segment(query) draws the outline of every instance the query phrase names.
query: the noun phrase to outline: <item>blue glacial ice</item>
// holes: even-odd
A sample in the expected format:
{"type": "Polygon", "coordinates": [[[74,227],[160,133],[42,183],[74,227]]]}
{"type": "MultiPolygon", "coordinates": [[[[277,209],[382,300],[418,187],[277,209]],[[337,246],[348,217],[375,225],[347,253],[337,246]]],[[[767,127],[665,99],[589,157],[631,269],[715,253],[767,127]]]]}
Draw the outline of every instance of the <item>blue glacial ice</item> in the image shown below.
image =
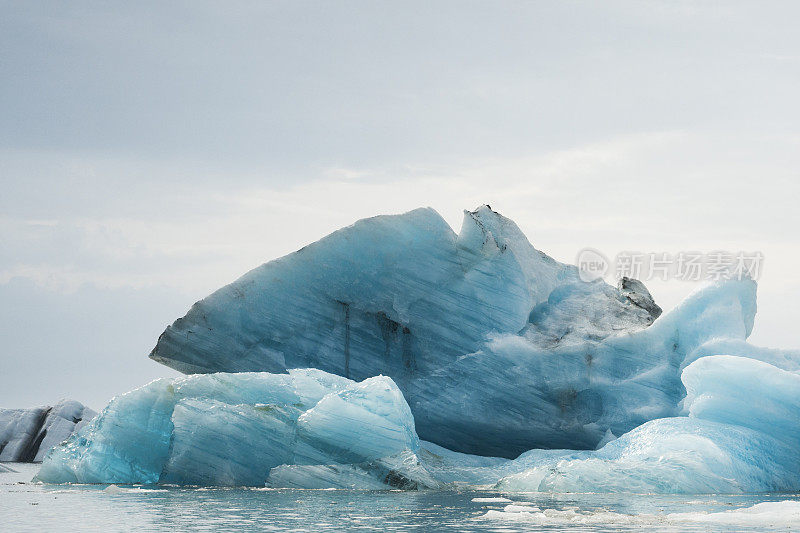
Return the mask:
{"type": "Polygon", "coordinates": [[[61,442],[90,421],[96,414],[93,410],[76,401],[64,399],[53,406],[45,406],[28,409],[0,409],[0,461],[19,462],[41,462],[44,456],[52,447],[61,442]]]}
{"type": "Polygon", "coordinates": [[[503,491],[686,493],[750,493],[800,490],[800,375],[757,360],[735,356],[719,355],[700,358],[681,372],[686,392],[681,415],[650,421],[594,450],[532,449],[514,460],[462,454],[418,439],[410,409],[392,379],[378,375],[359,383],[317,370],[292,370],[287,374],[251,373],[195,375],[171,380],[162,379],[115,398],[97,418],[47,455],[37,479],[52,483],[156,483],[303,488],[398,489],[430,489],[448,486],[490,486],[503,491]]]}
{"type": "Polygon", "coordinates": [[[420,447],[410,409],[392,380],[380,375],[358,383],[314,369],[291,371],[287,374],[252,373],[196,375],[173,379],[161,379],[113,399],[95,420],[48,454],[36,479],[52,483],[160,483],[239,486],[313,485],[327,470],[289,471],[287,465],[301,465],[345,469],[363,485],[408,488],[428,487],[432,482],[418,464],[415,453],[420,447]],[[272,469],[283,466],[279,475],[270,481],[272,469]]]}
{"type": "Polygon", "coordinates": [[[642,284],[628,279],[617,289],[601,281],[584,283],[574,266],[559,263],[533,247],[513,222],[484,206],[466,214],[459,235],[433,210],[423,208],[399,216],[380,216],[360,221],[285,257],[261,266],[201,301],[163,332],[150,358],[187,373],[259,371],[283,372],[291,368],[313,367],[358,380],[380,374],[394,378],[412,409],[420,437],[451,449],[467,453],[511,457],[535,447],[594,449],[610,431],[617,436],[651,419],[676,414],[683,394],[679,366],[702,344],[718,338],[744,341],[750,332],[755,312],[755,284],[748,280],[702,291],[648,328],[661,312],[642,284]]]}
{"type": "Polygon", "coordinates": [[[525,467],[521,472],[505,476],[497,484],[498,488],[515,491],[682,493],[738,493],[800,491],[800,374],[783,370],[762,361],[735,356],[718,355],[698,359],[683,370],[682,379],[687,391],[684,406],[687,416],[664,418],[648,422],[595,451],[574,452],[565,450],[553,456],[534,449],[517,459],[511,469],[525,467]]]}
{"type": "Polygon", "coordinates": [[[432,488],[476,484],[508,491],[723,493],[800,490],[800,351],[761,348],[748,343],[756,312],[756,283],[748,279],[721,281],[701,288],[663,315],[641,282],[624,278],[616,288],[601,281],[583,282],[574,266],[561,264],[532,247],[514,223],[485,206],[465,214],[461,232],[456,235],[433,209],[362,220],[284,258],[265,264],[199,302],[164,331],[150,357],[193,376],[157,381],[114,399],[95,420],[46,456],[38,479],[48,482],[159,483],[317,488],[432,488]]]}

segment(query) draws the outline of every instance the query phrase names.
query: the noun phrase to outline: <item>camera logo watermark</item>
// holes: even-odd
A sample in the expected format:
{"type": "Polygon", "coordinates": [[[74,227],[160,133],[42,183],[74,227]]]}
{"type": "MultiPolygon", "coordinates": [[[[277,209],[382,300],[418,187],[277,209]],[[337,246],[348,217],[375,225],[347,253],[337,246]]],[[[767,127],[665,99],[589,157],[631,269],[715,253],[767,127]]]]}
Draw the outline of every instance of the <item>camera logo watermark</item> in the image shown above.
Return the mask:
{"type": "Polygon", "coordinates": [[[653,252],[647,253],[624,251],[617,254],[612,261],[596,249],[584,248],[578,254],[576,262],[581,280],[587,282],[613,275],[617,280],[626,277],[645,281],[656,279],[664,280],[673,279],[685,281],[713,281],[727,279],[759,279],[765,258],[761,252],[744,252],[714,251],[706,253],[700,252],[680,252],[673,254],[662,252],[653,252]]]}

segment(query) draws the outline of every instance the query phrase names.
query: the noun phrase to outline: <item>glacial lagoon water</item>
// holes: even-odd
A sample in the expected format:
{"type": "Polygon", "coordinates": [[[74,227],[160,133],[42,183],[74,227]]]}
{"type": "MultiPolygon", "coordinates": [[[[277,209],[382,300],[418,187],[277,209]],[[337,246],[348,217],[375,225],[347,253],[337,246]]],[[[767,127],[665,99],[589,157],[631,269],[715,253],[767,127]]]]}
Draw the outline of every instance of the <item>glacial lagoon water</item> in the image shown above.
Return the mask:
{"type": "Polygon", "coordinates": [[[40,466],[34,464],[4,463],[15,472],[0,472],[0,531],[83,530],[126,531],[336,531],[574,531],[796,531],[800,530],[800,494],[744,495],[680,495],[502,493],[495,491],[458,490],[409,492],[389,491],[316,490],[121,486],[111,485],[46,485],[29,482],[40,466]]]}

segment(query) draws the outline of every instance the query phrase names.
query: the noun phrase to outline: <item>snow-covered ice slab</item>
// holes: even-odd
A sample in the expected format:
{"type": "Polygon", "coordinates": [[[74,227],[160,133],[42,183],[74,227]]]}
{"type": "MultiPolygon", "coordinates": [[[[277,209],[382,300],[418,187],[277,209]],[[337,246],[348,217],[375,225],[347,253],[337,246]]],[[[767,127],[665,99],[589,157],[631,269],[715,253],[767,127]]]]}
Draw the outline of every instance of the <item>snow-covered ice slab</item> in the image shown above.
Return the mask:
{"type": "Polygon", "coordinates": [[[52,447],[68,438],[72,433],[90,421],[97,413],[74,400],[62,400],[54,406],[46,406],[28,409],[0,409],[0,461],[17,462],[41,462],[44,456],[52,447]]]}
{"type": "Polygon", "coordinates": [[[359,383],[317,370],[293,370],[288,374],[250,373],[197,375],[174,379],[161,379],[113,399],[94,421],[47,455],[36,479],[51,483],[167,483],[200,485],[265,486],[272,470],[283,465],[306,465],[305,470],[284,468],[275,484],[313,488],[342,485],[347,481],[332,479],[350,476],[349,485],[361,485],[365,488],[423,488],[433,483],[418,463],[414,453],[420,448],[411,412],[401,393],[389,377],[376,376],[359,383]],[[311,465],[326,465],[326,469],[307,468],[311,465]]]}
{"type": "Polygon", "coordinates": [[[340,230],[288,256],[262,265],[201,301],[163,332],[150,358],[187,373],[261,371],[278,372],[310,366],[357,380],[380,374],[391,376],[406,396],[422,438],[457,451],[510,458],[534,447],[593,449],[611,434],[620,435],[647,421],[677,414],[684,391],[679,375],[683,364],[696,349],[718,338],[744,342],[751,330],[755,311],[755,283],[748,280],[718,284],[696,294],[677,309],[657,319],[661,311],[640,282],[625,279],[617,289],[601,281],[583,282],[574,266],[562,264],[535,249],[512,221],[484,206],[466,214],[459,235],[432,209],[419,209],[402,215],[372,217],[340,230]]]}

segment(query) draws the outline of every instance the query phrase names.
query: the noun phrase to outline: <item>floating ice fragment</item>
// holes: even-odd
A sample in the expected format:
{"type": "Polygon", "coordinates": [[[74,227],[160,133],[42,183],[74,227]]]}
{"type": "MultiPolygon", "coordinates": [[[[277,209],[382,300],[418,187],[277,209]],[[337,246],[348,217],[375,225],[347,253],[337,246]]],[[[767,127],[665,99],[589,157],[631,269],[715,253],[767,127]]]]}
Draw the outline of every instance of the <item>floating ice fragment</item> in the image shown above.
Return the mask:
{"type": "Polygon", "coordinates": [[[320,472],[327,468],[326,478],[333,486],[348,484],[334,479],[332,472],[355,479],[348,486],[376,487],[427,488],[440,485],[426,473],[414,454],[420,446],[409,407],[391,379],[378,375],[359,383],[314,370],[293,370],[288,374],[250,373],[197,375],[170,380],[163,378],[114,399],[92,423],[48,454],[36,479],[52,483],[166,483],[184,485],[264,486],[275,470],[283,480],[292,479],[290,486],[320,487],[320,472]],[[296,467],[273,470],[282,465],[304,465],[296,467]]]}

